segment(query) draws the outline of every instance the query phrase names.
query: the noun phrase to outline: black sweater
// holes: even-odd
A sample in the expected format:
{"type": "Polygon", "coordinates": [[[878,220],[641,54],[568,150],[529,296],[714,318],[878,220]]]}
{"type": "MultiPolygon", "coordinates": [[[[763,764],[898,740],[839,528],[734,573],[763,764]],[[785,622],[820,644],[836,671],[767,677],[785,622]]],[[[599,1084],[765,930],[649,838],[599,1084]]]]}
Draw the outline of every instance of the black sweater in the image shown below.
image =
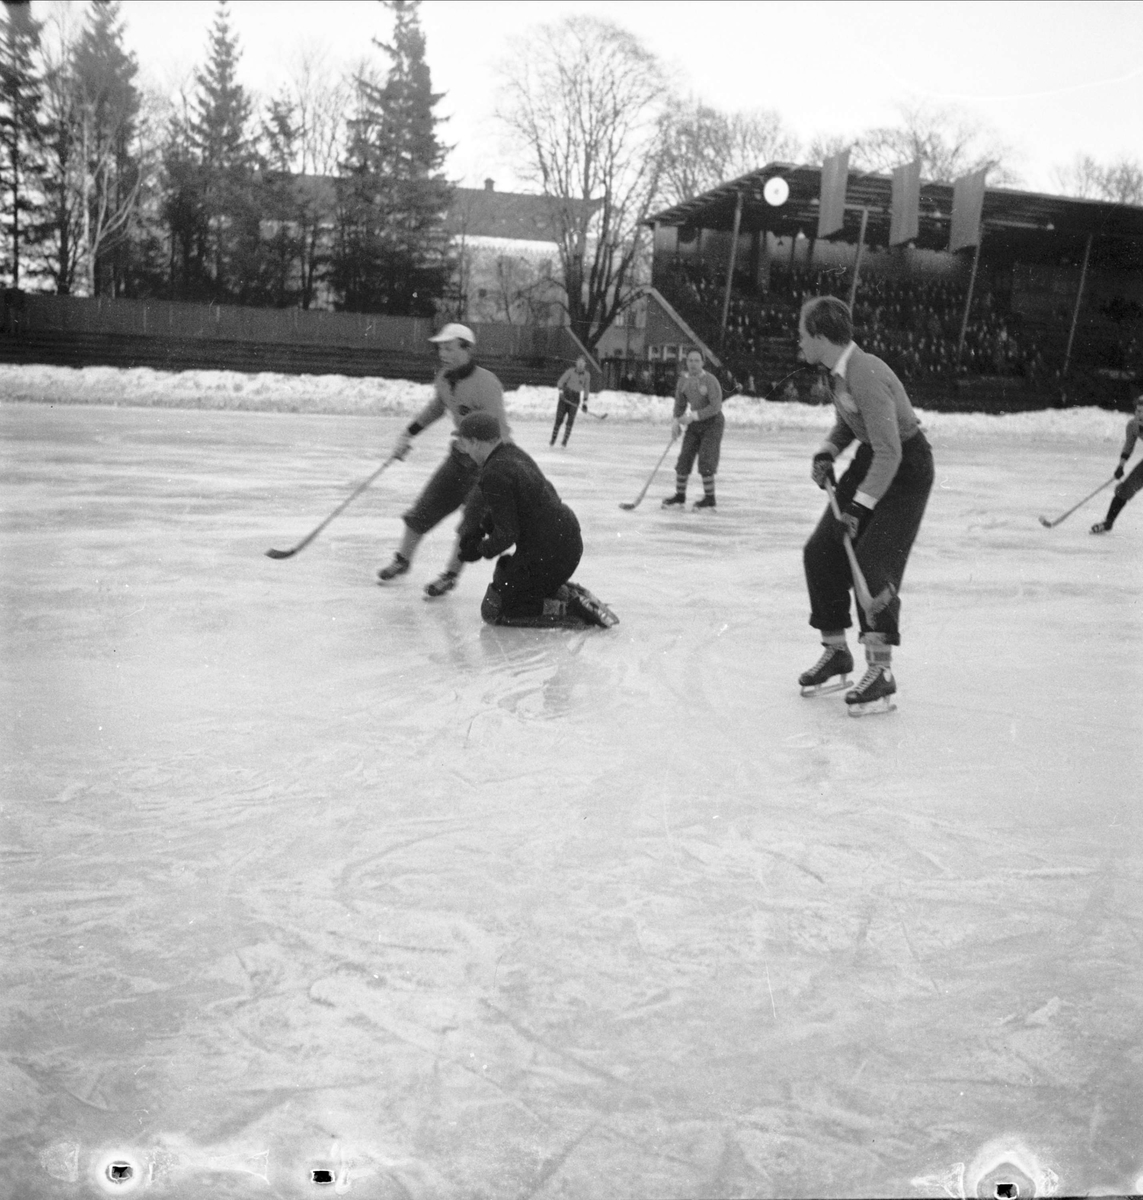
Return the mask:
{"type": "MultiPolygon", "coordinates": [[[[529,455],[513,443],[501,443],[491,453],[480,471],[477,484],[485,506],[481,529],[485,536],[480,543],[481,557],[494,558],[515,544],[519,554],[526,558],[546,558],[579,527],[574,512],[561,501],[554,487],[529,455]]],[[[474,535],[476,530],[462,531],[462,537],[474,535]]],[[[479,511],[481,506],[475,505],[471,511],[479,511]]]]}

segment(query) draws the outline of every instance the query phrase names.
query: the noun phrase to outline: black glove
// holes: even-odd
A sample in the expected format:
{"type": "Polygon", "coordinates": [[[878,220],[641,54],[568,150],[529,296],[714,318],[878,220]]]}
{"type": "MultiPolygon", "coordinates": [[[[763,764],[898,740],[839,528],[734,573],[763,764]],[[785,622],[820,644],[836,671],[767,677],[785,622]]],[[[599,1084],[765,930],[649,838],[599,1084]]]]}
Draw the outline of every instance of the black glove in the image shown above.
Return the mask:
{"type": "Polygon", "coordinates": [[[836,488],[836,481],[833,470],[833,456],[827,452],[821,451],[813,456],[811,473],[814,483],[823,491],[827,480],[836,488]]]}
{"type": "Polygon", "coordinates": [[[857,541],[872,514],[872,510],[853,499],[842,512],[841,521],[852,542],[857,541]]]}
{"type": "Polygon", "coordinates": [[[1122,478],[1124,474],[1124,465],[1121,460],[1115,469],[1113,477],[1118,480],[1122,478]]]}
{"type": "Polygon", "coordinates": [[[482,545],[483,537],[478,531],[461,538],[459,544],[459,556],[462,562],[471,563],[479,561],[482,557],[482,545]]]}

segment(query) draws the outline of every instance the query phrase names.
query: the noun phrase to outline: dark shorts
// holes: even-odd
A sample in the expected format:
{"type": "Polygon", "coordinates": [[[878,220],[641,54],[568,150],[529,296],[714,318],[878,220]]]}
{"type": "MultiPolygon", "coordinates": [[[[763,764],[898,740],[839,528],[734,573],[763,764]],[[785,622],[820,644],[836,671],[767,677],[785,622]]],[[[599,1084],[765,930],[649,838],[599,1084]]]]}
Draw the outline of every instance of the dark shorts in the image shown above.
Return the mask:
{"type": "Polygon", "coordinates": [[[424,535],[464,504],[472,490],[478,474],[477,464],[453,446],[448,455],[427,483],[415,502],[406,512],[403,519],[408,527],[416,533],[424,535]]]}
{"type": "Polygon", "coordinates": [[[720,412],[705,420],[691,422],[686,428],[676,468],[676,475],[685,477],[689,476],[697,456],[700,476],[713,476],[717,471],[720,458],[720,450],[725,424],[725,416],[720,412]]]}

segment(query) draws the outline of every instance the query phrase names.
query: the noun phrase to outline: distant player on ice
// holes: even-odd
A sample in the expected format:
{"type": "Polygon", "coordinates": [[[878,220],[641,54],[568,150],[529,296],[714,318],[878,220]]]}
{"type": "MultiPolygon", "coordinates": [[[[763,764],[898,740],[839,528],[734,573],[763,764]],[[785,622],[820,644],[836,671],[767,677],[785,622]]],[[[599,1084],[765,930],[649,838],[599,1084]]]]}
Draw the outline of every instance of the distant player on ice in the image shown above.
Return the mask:
{"type": "Polygon", "coordinates": [[[824,654],[799,680],[804,695],[841,688],[854,663],[844,632],[851,624],[850,595],[853,579],[842,536],[847,531],[871,595],[891,596],[871,622],[859,604],[858,611],[868,670],[844,699],[853,715],[889,710],[897,686],[891,667],[892,646],[900,644],[898,593],[910,551],[920,525],[934,477],[932,452],[900,379],[882,360],[861,350],[853,340],[849,306],[834,297],[819,297],[804,304],[799,325],[800,351],[806,362],[827,367],[837,420],[812,460],[811,476],[820,489],[833,484],[834,460],[855,440],[859,446],[835,490],[842,522],[827,508],[804,548],[804,564],[811,608],[809,624],[821,631],[824,654]]]}
{"type": "Polygon", "coordinates": [[[581,406],[586,413],[591,387],[591,377],[584,357],[580,356],[576,360],[574,367],[570,367],[562,374],[557,382],[558,397],[556,414],[549,445],[555,444],[562,423],[566,420],[562,445],[566,446],[570,437],[576,416],[581,406]]]}
{"type": "Polygon", "coordinates": [[[462,522],[459,541],[461,557],[467,562],[497,558],[492,583],[488,586],[480,609],[483,620],[494,625],[550,626],[616,625],[619,619],[584,587],[569,582],[582,557],[583,545],[578,520],[531,457],[520,448],[503,440],[499,423],[491,413],[474,412],[461,419],[456,436],[457,450],[472,459],[478,471],[477,485],[462,522]],[[505,553],[515,545],[515,554],[505,553]]]}
{"type": "Polygon", "coordinates": [[[705,369],[703,353],[694,348],[686,355],[686,371],[680,376],[676,387],[672,431],[676,437],[682,429],[686,429],[676,466],[676,489],[674,494],[662,501],[662,507],[684,506],[689,476],[697,458],[704,491],[704,497],[695,503],[694,509],[712,509],[716,507],[715,484],[725,423],[722,408],[723,399],[721,387],[716,377],[705,369]]]}
{"type": "Polygon", "coordinates": [[[1143,392],[1136,397],[1134,415],[1127,423],[1125,440],[1113,477],[1121,481],[1115,489],[1104,520],[1093,525],[1090,532],[1095,535],[1110,532],[1118,515],[1130,499],[1143,489],[1143,458],[1139,461],[1131,472],[1124,478],[1125,468],[1138,439],[1143,446],[1143,392]]]}
{"type": "MultiPolygon", "coordinates": [[[[410,450],[412,438],[448,412],[457,427],[469,412],[489,413],[499,425],[502,441],[511,441],[500,382],[494,374],[477,364],[473,352],[476,337],[469,327],[450,322],[429,340],[437,345],[442,368],[434,380],[435,396],[399,436],[391,457],[402,460],[410,450]]],[[[424,535],[464,504],[475,482],[477,466],[453,444],[448,454],[404,516],[405,534],[391,562],[377,571],[379,582],[387,583],[408,572],[417,546],[424,535]]],[[[458,539],[443,573],[424,588],[428,598],[437,598],[454,589],[462,567],[458,539]]]]}

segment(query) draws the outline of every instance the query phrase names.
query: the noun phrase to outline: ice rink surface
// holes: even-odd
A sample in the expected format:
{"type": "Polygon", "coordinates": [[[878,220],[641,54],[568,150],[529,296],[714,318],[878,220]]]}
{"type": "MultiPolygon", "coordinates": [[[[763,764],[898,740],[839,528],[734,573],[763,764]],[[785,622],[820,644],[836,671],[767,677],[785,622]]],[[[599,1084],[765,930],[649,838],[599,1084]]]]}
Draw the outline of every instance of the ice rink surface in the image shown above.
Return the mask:
{"type": "Polygon", "coordinates": [[[1107,492],[1053,531],[1040,527],[1110,474],[1118,442],[933,434],[938,480],[905,581],[897,713],[850,720],[841,695],[803,700],[794,681],[820,652],[807,612],[799,551],[823,504],[807,476],[816,433],[728,428],[716,514],[663,512],[671,457],[638,510],[625,513],[667,442],[663,427],[580,419],[568,450],[547,448],[547,423],[518,420],[516,432],[581,518],[587,551],[576,578],[615,608],[620,626],[577,633],[484,628],[477,611],[491,564],[470,567],[452,596],[426,604],[420,589],[444,565],[453,523],[429,535],[409,577],[386,589],[372,582],[400,532],[400,515],[444,451],[440,424],[299,556],[275,563],[264,550],[293,546],[382,461],[402,421],[388,418],[19,405],[0,408],[3,455],[3,1177],[12,1197],[340,1195],[431,1200],[552,1198],[1070,1194],[1143,1188],[1143,804],[1143,499],[1126,508],[1112,536],[1089,537],[1107,492]]]}

